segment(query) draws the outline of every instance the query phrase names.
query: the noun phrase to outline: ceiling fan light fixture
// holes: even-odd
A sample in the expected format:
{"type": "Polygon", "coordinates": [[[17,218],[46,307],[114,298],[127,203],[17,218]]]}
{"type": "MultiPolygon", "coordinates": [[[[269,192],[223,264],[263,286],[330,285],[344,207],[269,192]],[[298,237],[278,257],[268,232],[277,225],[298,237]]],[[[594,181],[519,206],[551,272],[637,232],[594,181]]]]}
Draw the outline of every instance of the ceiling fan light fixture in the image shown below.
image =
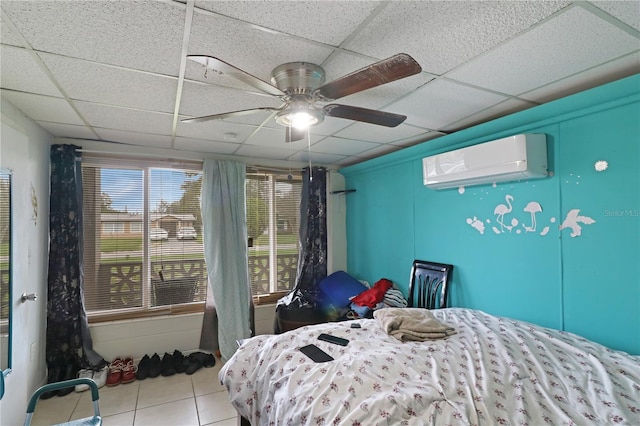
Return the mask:
{"type": "Polygon", "coordinates": [[[277,123],[286,127],[294,127],[298,129],[306,129],[314,125],[321,123],[324,119],[324,114],[320,111],[313,108],[310,105],[306,104],[304,105],[294,105],[280,112],[276,116],[276,121],[277,123]]]}

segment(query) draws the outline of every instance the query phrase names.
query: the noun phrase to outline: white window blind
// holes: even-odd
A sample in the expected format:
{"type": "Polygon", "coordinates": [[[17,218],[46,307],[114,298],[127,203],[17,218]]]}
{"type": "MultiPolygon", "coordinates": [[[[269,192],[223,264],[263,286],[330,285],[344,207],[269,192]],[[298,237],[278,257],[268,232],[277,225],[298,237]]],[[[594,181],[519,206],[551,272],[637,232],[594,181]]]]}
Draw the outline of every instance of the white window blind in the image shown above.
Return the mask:
{"type": "Polygon", "coordinates": [[[207,276],[202,243],[202,220],[200,210],[201,168],[197,165],[175,165],[170,163],[100,159],[83,159],[83,217],[84,223],[85,305],[90,318],[108,314],[141,316],[147,314],[166,313],[167,309],[178,312],[189,306],[193,307],[206,300],[207,276]]]}
{"type": "Polygon", "coordinates": [[[302,184],[300,174],[248,171],[246,185],[247,207],[247,226],[249,238],[253,240],[253,246],[249,248],[249,269],[253,296],[258,296],[293,289],[297,268],[300,214],[299,209],[302,184]]]}

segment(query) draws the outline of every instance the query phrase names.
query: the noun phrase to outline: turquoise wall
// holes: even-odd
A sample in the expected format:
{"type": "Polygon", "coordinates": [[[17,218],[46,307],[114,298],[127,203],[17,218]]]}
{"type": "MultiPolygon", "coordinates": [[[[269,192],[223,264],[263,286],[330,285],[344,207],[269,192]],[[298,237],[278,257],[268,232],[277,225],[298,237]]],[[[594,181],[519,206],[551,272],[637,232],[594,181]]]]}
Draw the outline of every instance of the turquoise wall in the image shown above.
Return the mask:
{"type": "Polygon", "coordinates": [[[473,308],[573,332],[613,348],[640,355],[640,74],[628,78],[340,170],[346,179],[346,188],[357,190],[347,195],[347,233],[348,271],[355,277],[372,282],[384,277],[393,280],[406,292],[413,258],[455,264],[449,305],[473,308]],[[519,133],[546,133],[551,178],[435,191],[422,184],[422,157],[519,133]],[[499,204],[506,204],[506,195],[512,196],[511,210],[504,215],[504,221],[511,229],[501,228],[494,211],[499,204]],[[536,202],[543,210],[532,214],[524,210],[529,202],[536,202]],[[609,167],[601,172],[595,169],[597,161],[606,161],[609,167]],[[566,222],[576,228],[560,228],[566,222]]]}

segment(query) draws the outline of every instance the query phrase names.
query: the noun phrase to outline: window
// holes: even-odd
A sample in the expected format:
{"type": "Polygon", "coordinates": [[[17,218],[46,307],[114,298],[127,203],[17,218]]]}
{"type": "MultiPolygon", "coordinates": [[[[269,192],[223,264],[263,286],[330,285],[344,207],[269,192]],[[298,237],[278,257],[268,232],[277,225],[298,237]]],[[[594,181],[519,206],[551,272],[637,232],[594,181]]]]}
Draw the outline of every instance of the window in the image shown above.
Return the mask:
{"type": "Polygon", "coordinates": [[[297,269],[300,214],[299,211],[302,183],[300,175],[270,173],[248,170],[246,183],[247,223],[248,237],[254,241],[249,248],[249,269],[253,296],[259,300],[269,301],[282,295],[278,292],[286,292],[294,287],[297,269]],[[271,299],[266,295],[274,295],[271,299]]]}
{"type": "Polygon", "coordinates": [[[131,162],[98,158],[84,158],[83,163],[85,298],[85,304],[89,318],[93,321],[160,314],[201,311],[208,286],[202,239],[202,222],[200,210],[200,193],[202,178],[201,166],[197,164],[176,165],[168,163],[131,162]],[[179,233],[184,225],[193,229],[188,238],[179,238],[179,233]]]}

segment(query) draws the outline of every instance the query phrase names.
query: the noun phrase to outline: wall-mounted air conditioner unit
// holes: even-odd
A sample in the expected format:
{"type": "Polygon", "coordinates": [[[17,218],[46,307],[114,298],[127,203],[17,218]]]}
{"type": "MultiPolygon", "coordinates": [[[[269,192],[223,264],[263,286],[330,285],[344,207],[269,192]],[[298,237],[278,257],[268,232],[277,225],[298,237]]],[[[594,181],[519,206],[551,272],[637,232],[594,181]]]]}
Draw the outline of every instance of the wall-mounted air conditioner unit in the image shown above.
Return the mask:
{"type": "Polygon", "coordinates": [[[521,134],[432,156],[423,159],[423,179],[426,186],[433,189],[440,189],[517,180],[542,178],[548,176],[547,165],[546,134],[521,134]]]}

